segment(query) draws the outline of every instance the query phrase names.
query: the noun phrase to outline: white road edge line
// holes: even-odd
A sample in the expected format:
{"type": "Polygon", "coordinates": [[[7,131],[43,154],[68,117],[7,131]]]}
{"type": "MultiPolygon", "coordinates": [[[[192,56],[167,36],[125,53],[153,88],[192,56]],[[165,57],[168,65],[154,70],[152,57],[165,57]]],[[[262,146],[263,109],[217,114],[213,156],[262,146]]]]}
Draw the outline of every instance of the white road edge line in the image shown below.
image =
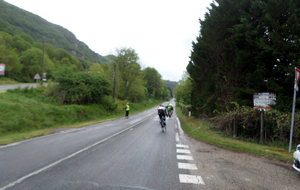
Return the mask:
{"type": "Polygon", "coordinates": [[[89,146],[74,153],[53,163],[40,169],[25,176],[1,188],[0,189],[0,190],[4,190],[8,188],[13,187],[15,184],[20,183],[24,180],[30,177],[48,169],[58,164],[83,152],[99,144],[116,136],[128,130],[129,130],[134,127],[147,120],[148,119],[145,119],[140,122],[117,133],[113,135],[95,143],[89,146]]]}
{"type": "Polygon", "coordinates": [[[179,179],[180,183],[185,183],[200,184],[205,185],[205,184],[201,176],[192,175],[180,174],[179,175],[179,179]]]}
{"type": "Polygon", "coordinates": [[[180,134],[176,133],[176,141],[179,142],[179,135],[180,134]]]}
{"type": "Polygon", "coordinates": [[[18,142],[15,142],[17,143],[12,143],[7,145],[1,146],[0,145],[0,149],[3,148],[14,146],[22,143],[18,142]]]}

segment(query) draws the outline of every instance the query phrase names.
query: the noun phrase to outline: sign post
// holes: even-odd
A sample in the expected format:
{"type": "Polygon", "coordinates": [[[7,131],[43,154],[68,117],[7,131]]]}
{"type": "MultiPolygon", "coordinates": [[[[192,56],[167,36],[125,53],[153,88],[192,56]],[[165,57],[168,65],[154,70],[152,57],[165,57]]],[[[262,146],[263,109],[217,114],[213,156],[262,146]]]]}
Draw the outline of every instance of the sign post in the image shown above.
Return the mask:
{"type": "Polygon", "coordinates": [[[300,71],[299,69],[295,67],[295,74],[294,91],[293,102],[292,113],[291,124],[290,133],[289,148],[289,153],[291,152],[292,140],[293,131],[294,123],[295,107],[296,97],[296,93],[298,90],[298,84],[300,75],[300,71]]]}

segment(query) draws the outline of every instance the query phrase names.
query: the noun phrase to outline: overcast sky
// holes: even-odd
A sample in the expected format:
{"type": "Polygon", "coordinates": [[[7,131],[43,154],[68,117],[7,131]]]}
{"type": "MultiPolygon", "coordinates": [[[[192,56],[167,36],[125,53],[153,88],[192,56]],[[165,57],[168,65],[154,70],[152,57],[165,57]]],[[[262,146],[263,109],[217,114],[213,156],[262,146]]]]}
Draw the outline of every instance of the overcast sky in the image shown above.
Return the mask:
{"type": "Polygon", "coordinates": [[[91,50],[104,56],[110,54],[116,55],[116,48],[120,48],[125,47],[134,49],[139,56],[142,67],[154,67],[163,77],[163,79],[174,81],[179,81],[189,61],[190,53],[192,49],[192,41],[196,41],[200,28],[199,19],[204,19],[204,15],[213,0],[136,0],[35,0],[4,0],[7,2],[40,16],[50,22],[62,26],[70,31],[81,41],[87,44],[91,50]]]}

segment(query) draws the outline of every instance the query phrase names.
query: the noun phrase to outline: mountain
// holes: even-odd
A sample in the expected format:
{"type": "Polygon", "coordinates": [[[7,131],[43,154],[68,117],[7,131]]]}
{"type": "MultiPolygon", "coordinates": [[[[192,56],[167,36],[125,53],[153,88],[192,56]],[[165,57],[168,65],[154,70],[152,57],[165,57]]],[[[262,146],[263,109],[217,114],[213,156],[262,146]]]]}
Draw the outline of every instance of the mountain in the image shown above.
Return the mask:
{"type": "Polygon", "coordinates": [[[34,40],[42,43],[45,36],[45,42],[51,45],[56,48],[60,48],[64,49],[72,54],[89,61],[101,63],[102,62],[109,62],[112,60],[111,57],[112,55],[107,56],[103,56],[91,50],[85,43],[78,40],[73,33],[66,29],[58,25],[51,23],[37,15],[31,13],[8,3],[2,0],[0,0],[0,31],[4,31],[11,35],[17,35],[23,33],[30,35],[34,40]]]}

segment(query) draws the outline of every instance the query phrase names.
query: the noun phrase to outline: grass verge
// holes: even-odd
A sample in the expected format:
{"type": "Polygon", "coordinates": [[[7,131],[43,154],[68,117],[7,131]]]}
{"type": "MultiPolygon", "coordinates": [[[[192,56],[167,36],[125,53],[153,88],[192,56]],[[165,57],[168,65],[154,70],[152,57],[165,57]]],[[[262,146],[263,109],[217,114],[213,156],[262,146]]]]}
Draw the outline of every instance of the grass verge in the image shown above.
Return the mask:
{"type": "MultiPolygon", "coordinates": [[[[81,105],[58,105],[52,103],[39,93],[38,94],[39,89],[31,89],[19,90],[17,89],[13,91],[5,93],[0,93],[0,145],[3,145],[31,138],[50,134],[55,132],[61,128],[78,128],[102,122],[120,118],[125,116],[125,106],[127,101],[116,100],[117,108],[113,111],[106,110],[101,104],[81,105]]],[[[147,110],[156,106],[162,102],[161,100],[157,100],[149,99],[150,100],[145,100],[135,103],[130,103],[130,115],[147,110]]]]}
{"type": "Polygon", "coordinates": [[[223,148],[229,149],[238,152],[242,152],[249,153],[253,154],[257,156],[262,156],[270,159],[274,159],[286,162],[292,163],[293,159],[293,153],[289,153],[288,151],[284,149],[255,143],[251,142],[246,142],[231,138],[213,129],[212,128],[210,123],[196,119],[193,117],[188,118],[184,116],[179,107],[177,107],[176,112],[180,120],[182,128],[187,134],[197,140],[203,141],[208,144],[214,145],[218,147],[223,148]]]}
{"type": "Polygon", "coordinates": [[[0,77],[0,85],[15,84],[21,84],[21,83],[16,81],[9,78],[4,77],[0,77]]]}

